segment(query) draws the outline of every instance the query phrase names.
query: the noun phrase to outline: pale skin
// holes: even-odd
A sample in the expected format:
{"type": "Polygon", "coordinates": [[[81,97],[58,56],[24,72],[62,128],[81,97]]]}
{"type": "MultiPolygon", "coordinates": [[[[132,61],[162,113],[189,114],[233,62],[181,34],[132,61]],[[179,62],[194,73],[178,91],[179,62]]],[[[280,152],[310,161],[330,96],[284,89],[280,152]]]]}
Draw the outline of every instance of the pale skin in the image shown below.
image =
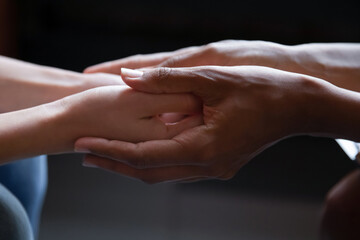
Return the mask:
{"type": "Polygon", "coordinates": [[[0,113],[13,111],[35,106],[57,100],[69,95],[100,86],[115,85],[122,85],[124,84],[121,77],[109,74],[100,73],[90,74],[86,75],[71,71],[50,67],[29,63],[2,56],[0,56],[0,113]]]}
{"type": "Polygon", "coordinates": [[[103,71],[117,73],[121,67],[129,66],[143,69],[139,73],[124,69],[121,73],[126,84],[137,90],[150,93],[193,93],[203,100],[204,125],[185,131],[171,140],[161,141],[150,141],[139,144],[134,144],[121,141],[112,141],[102,138],[81,138],[76,143],[76,147],[92,153],[85,158],[86,164],[117,172],[150,183],[169,181],[189,181],[212,178],[229,179],[245,164],[262,151],[279,140],[294,135],[305,134],[338,138],[360,141],[360,133],[357,127],[360,117],[360,94],[356,92],[360,89],[359,75],[360,49],[359,44],[313,44],[296,46],[287,52],[288,47],[273,43],[259,42],[232,41],[213,44],[209,46],[179,50],[173,53],[164,53],[143,56],[139,55],[89,68],[85,72],[103,71]],[[210,66],[182,68],[188,65],[239,65],[246,64],[267,66],[269,67],[251,66],[210,66]],[[247,49],[243,44],[250,44],[255,50],[242,54],[247,49]],[[228,51],[215,50],[217,44],[224,47],[228,51]],[[169,66],[177,68],[157,68],[157,66],[169,66]],[[241,49],[236,52],[236,46],[241,49]]]}
{"type": "Polygon", "coordinates": [[[107,74],[92,74],[88,76],[78,73],[21,62],[6,58],[0,58],[0,82],[1,110],[6,113],[0,114],[0,164],[41,154],[51,154],[73,152],[73,146],[76,139],[85,136],[92,136],[129,141],[134,143],[154,139],[168,139],[189,128],[202,124],[201,105],[198,99],[189,94],[173,94],[163,95],[142,93],[131,89],[123,84],[121,77],[107,74]],[[176,112],[187,116],[177,121],[170,123],[158,116],[169,112],[176,112]]]}
{"type": "Polygon", "coordinates": [[[107,62],[90,67],[85,70],[86,73],[105,72],[119,74],[122,67],[127,68],[178,67],[189,67],[209,65],[224,66],[253,65],[269,67],[292,72],[299,73],[316,77],[326,80],[340,87],[350,89],[356,91],[360,91],[360,85],[358,80],[360,77],[360,44],[354,43],[314,43],[290,46],[278,44],[273,42],[257,41],[227,40],[213,43],[202,46],[185,48],[173,52],[169,52],[143,55],[137,55],[118,60],[107,62]]]}

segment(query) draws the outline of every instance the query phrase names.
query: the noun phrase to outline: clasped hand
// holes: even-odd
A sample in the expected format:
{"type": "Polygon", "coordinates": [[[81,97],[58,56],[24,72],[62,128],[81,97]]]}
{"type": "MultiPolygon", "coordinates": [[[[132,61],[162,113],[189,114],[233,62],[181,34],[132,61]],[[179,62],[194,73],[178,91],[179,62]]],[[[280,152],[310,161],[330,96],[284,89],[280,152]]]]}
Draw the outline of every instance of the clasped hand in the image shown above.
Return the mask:
{"type": "Polygon", "coordinates": [[[297,74],[264,67],[247,66],[229,67],[207,66],[209,67],[179,68],[157,68],[141,72],[123,69],[122,76],[124,82],[134,89],[143,92],[155,94],[191,93],[202,99],[204,124],[185,131],[169,140],[157,140],[135,143],[97,138],[81,138],[76,143],[76,148],[81,151],[89,153],[85,158],[85,164],[89,166],[96,166],[123,174],[150,183],[156,183],[166,181],[191,181],[210,178],[227,179],[233,177],[238,170],[252,158],[270,145],[284,137],[300,131],[306,124],[306,113],[299,111],[305,99],[313,97],[309,88],[316,90],[321,88],[316,79],[297,74]],[[307,87],[306,91],[298,91],[307,87]]]}
{"type": "Polygon", "coordinates": [[[175,93],[190,93],[201,99],[203,103],[204,124],[185,131],[169,140],[154,140],[135,144],[122,141],[110,141],[104,138],[81,138],[76,143],[76,147],[89,153],[85,159],[86,165],[100,167],[151,183],[167,181],[191,181],[210,178],[229,179],[247,162],[270,145],[288,136],[303,134],[340,138],[359,141],[360,132],[354,128],[360,100],[359,89],[359,59],[360,45],[339,43],[329,44],[308,44],[289,46],[263,41],[246,41],[228,40],[197,47],[185,48],[172,52],[138,55],[93,66],[86,69],[85,73],[105,72],[121,75],[125,83],[135,90],[152,94],[175,93]],[[129,70],[124,68],[138,69],[138,71],[129,70]]]}

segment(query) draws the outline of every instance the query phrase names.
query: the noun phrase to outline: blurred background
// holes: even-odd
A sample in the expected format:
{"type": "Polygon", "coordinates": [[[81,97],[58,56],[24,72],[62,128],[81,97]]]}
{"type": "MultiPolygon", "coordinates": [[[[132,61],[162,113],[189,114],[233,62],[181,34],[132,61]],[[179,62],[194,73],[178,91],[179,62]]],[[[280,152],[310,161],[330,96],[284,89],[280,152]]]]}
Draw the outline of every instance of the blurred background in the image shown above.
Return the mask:
{"type": "MultiPolygon", "coordinates": [[[[355,166],[332,139],[297,137],[282,141],[261,154],[243,168],[234,179],[226,182],[212,181],[188,184],[170,184],[148,185],[97,169],[88,169],[81,167],[81,155],[62,155],[49,157],[49,187],[43,213],[39,240],[77,239],[102,240],[125,239],[171,239],[175,240],[194,239],[245,239],[249,240],[276,239],[318,239],[322,208],[326,192],[355,166]]],[[[360,16],[356,1],[323,1],[305,0],[301,1],[229,0],[216,1],[206,0],[161,1],[83,0],[0,0],[0,53],[30,62],[79,71],[90,65],[139,53],[148,53],[173,50],[187,46],[198,45],[225,39],[266,40],[290,45],[311,42],[360,42],[360,16]]]]}

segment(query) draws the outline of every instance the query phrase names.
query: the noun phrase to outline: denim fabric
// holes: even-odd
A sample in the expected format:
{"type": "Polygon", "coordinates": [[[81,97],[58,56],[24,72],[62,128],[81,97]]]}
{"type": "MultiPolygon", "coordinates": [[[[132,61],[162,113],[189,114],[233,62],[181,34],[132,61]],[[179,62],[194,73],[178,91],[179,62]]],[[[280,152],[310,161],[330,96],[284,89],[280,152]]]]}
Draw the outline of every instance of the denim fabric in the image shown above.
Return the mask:
{"type": "Polygon", "coordinates": [[[40,156],[37,157],[21,160],[8,164],[0,166],[0,183],[8,189],[20,202],[24,208],[28,216],[35,238],[37,237],[41,213],[43,203],[47,187],[47,156],[40,156]]]}
{"type": "Polygon", "coordinates": [[[0,240],[34,240],[32,229],[26,212],[22,205],[14,195],[10,191],[0,184],[0,240]]]}

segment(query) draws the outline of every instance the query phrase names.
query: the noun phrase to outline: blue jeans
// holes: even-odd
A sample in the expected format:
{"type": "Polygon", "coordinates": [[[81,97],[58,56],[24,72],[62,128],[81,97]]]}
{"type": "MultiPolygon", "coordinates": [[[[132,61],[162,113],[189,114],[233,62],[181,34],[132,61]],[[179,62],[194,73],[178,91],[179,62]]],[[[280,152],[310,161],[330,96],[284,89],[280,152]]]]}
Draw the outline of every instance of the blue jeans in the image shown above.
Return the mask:
{"type": "MultiPolygon", "coordinates": [[[[0,166],[0,186],[2,183],[0,194],[0,205],[8,203],[14,208],[15,205],[19,208],[19,204],[11,205],[14,203],[6,201],[13,198],[19,199],[20,205],[25,210],[27,217],[25,220],[29,221],[35,239],[37,237],[42,207],[46,192],[47,186],[47,156],[38,156],[40,157],[31,158],[0,166]]],[[[20,208],[16,214],[21,215],[21,210],[20,208]]],[[[3,205],[3,209],[7,209],[7,207],[3,205]]],[[[2,224],[1,220],[2,220],[0,215],[0,225],[2,224]]]]}
{"type": "Polygon", "coordinates": [[[6,188],[0,183],[0,240],[33,240],[34,237],[28,216],[25,210],[22,205],[16,197],[6,188]]]}

